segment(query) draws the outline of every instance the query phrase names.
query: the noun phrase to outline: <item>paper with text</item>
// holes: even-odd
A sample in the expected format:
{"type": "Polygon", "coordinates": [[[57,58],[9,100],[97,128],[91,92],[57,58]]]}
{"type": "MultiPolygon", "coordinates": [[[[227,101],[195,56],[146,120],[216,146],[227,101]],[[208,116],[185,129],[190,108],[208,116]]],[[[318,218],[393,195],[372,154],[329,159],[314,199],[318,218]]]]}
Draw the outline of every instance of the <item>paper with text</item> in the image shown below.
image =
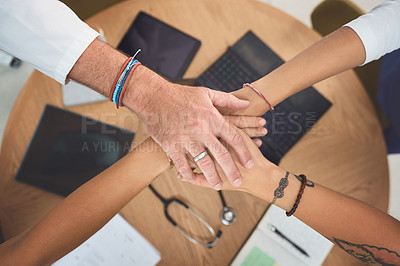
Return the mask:
{"type": "Polygon", "coordinates": [[[121,266],[130,265],[128,266],[136,265],[140,266],[155,265],[160,261],[161,257],[159,252],[138,232],[118,214],[113,218],[101,229],[84,243],[52,265],[59,266],[72,266],[76,265],[83,266],[106,266],[117,265],[121,266]]]}
{"type": "Polygon", "coordinates": [[[279,264],[284,266],[289,265],[321,265],[333,246],[331,242],[310,227],[305,224],[295,217],[286,217],[285,211],[274,205],[271,205],[266,213],[249,239],[240,251],[232,264],[234,266],[242,265],[250,254],[254,247],[256,247],[279,264]],[[269,225],[273,225],[284,235],[294,243],[303,249],[309,256],[303,254],[285,239],[269,229],[269,225]]]}

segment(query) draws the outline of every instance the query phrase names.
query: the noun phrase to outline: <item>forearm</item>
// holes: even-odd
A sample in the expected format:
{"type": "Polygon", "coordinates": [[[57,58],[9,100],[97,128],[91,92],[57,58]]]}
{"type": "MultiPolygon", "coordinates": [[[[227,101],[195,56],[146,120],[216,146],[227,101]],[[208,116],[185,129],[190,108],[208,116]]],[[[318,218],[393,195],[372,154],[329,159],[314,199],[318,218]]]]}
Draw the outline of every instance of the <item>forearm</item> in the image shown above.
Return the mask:
{"type": "MultiPolygon", "coordinates": [[[[306,186],[304,193],[298,208],[294,215],[308,225],[323,235],[344,250],[364,262],[371,263],[375,262],[378,263],[380,259],[387,264],[391,264],[396,265],[400,264],[400,222],[387,214],[367,204],[341,194],[319,185],[315,183],[314,187],[306,186]]],[[[288,179],[290,184],[284,190],[284,197],[277,199],[275,204],[288,212],[292,208],[300,188],[300,183],[298,179],[291,174],[288,179]]],[[[269,192],[257,195],[270,202],[273,198],[273,193],[269,187],[269,192]]],[[[275,179],[273,187],[275,188],[279,186],[279,180],[284,177],[285,171],[282,170],[275,179]]]]}
{"type": "MultiPolygon", "coordinates": [[[[99,40],[95,39],[84,52],[75,64],[67,77],[89,87],[107,97],[109,97],[115,79],[128,57],[124,54],[99,40]]],[[[138,115],[140,115],[142,110],[148,103],[151,99],[152,95],[162,86],[169,82],[141,64],[134,71],[127,83],[127,88],[123,100],[123,104],[138,115]]]]}
{"type": "MultiPolygon", "coordinates": [[[[272,105],[276,105],[290,96],[322,80],[359,65],[364,62],[365,56],[364,46],[356,33],[348,27],[344,27],[323,38],[269,74],[254,82],[256,88],[261,91],[272,105]]],[[[250,101],[251,105],[246,109],[245,114],[250,115],[260,115],[269,110],[268,105],[255,93],[248,87],[246,87],[233,93],[237,97],[250,101]]]]}
{"type": "Polygon", "coordinates": [[[10,259],[10,265],[19,265],[24,263],[26,259],[30,265],[41,265],[53,262],[75,248],[87,239],[103,226],[124,206],[132,199],[158,175],[168,168],[169,164],[167,157],[162,150],[152,139],[148,139],[136,149],[118,162],[79,188],[69,196],[36,226],[17,239],[9,249],[1,249],[0,254],[7,255],[6,258],[10,259]]]}

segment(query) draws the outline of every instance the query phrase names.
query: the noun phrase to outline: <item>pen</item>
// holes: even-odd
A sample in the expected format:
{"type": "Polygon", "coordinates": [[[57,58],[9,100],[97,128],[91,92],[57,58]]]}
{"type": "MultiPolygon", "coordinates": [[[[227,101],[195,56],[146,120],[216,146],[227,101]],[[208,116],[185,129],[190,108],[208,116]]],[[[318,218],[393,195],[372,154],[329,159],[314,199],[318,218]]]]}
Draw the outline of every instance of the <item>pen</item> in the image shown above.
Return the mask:
{"type": "Polygon", "coordinates": [[[282,238],[286,240],[287,241],[300,252],[306,256],[309,257],[309,256],[306,251],[305,251],[300,247],[288,238],[273,225],[272,224],[268,224],[268,228],[273,232],[280,236],[282,238]]]}

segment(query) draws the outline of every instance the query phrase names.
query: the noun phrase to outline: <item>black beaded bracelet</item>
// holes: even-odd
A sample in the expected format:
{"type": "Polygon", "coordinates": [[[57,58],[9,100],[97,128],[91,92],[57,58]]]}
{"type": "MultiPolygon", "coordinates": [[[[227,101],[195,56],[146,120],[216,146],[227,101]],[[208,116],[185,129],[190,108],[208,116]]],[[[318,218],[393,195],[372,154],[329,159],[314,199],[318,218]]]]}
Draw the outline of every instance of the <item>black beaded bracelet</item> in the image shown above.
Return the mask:
{"type": "Polygon", "coordinates": [[[302,183],[300,188],[299,193],[292,209],[288,212],[286,212],[286,216],[289,217],[293,215],[297,208],[299,204],[302,197],[302,195],[304,192],[305,187],[307,182],[307,179],[305,175],[304,174],[300,174],[299,177],[301,177],[301,183],[302,183]]]}

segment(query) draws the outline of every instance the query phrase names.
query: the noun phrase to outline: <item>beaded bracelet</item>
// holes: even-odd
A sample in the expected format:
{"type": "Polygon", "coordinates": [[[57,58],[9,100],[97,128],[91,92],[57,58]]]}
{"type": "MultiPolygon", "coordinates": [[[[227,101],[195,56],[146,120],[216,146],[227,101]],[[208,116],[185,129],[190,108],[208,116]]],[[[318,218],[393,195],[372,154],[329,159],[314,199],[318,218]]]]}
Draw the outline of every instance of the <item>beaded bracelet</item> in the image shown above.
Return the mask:
{"type": "Polygon", "coordinates": [[[256,89],[256,88],[253,84],[249,83],[245,83],[244,85],[243,83],[243,87],[249,87],[255,92],[267,103],[270,108],[270,110],[274,110],[274,106],[270,103],[260,91],[256,89]]]}
{"type": "MultiPolygon", "coordinates": [[[[120,104],[117,104],[121,107],[123,107],[124,106],[122,102],[123,97],[125,93],[125,92],[128,82],[125,82],[123,86],[120,94],[118,103],[120,104]]],[[[136,68],[140,65],[142,64],[138,61],[139,62],[135,63],[127,77],[127,79],[128,81],[130,77],[133,73],[136,68]]]]}
{"type": "Polygon", "coordinates": [[[117,109],[118,107],[123,106],[122,103],[122,99],[126,89],[127,83],[126,81],[130,78],[133,72],[137,67],[140,63],[139,61],[134,59],[135,57],[141,50],[139,49],[135,54],[134,56],[127,59],[124,64],[120,71],[116,77],[112,88],[110,92],[109,99],[116,104],[117,109]]]}
{"type": "Polygon", "coordinates": [[[113,94],[115,90],[116,86],[117,83],[119,78],[125,69],[127,65],[131,59],[132,58],[128,58],[125,62],[123,66],[120,71],[116,77],[111,90],[110,92],[109,99],[112,103],[113,100],[113,94]]]}
{"type": "Polygon", "coordinates": [[[302,178],[301,184],[302,183],[297,197],[294,205],[292,209],[288,212],[286,212],[286,216],[288,217],[292,216],[297,209],[298,206],[302,197],[302,195],[304,192],[305,187],[307,182],[307,179],[305,175],[303,174],[301,174],[298,176],[302,178]]]}
{"type": "Polygon", "coordinates": [[[117,108],[119,108],[119,102],[121,93],[127,79],[130,75],[131,71],[135,65],[135,64],[139,62],[138,60],[133,60],[132,61],[133,57],[128,63],[125,69],[122,73],[118,80],[114,90],[112,99],[115,104],[116,104],[117,108]]]}

